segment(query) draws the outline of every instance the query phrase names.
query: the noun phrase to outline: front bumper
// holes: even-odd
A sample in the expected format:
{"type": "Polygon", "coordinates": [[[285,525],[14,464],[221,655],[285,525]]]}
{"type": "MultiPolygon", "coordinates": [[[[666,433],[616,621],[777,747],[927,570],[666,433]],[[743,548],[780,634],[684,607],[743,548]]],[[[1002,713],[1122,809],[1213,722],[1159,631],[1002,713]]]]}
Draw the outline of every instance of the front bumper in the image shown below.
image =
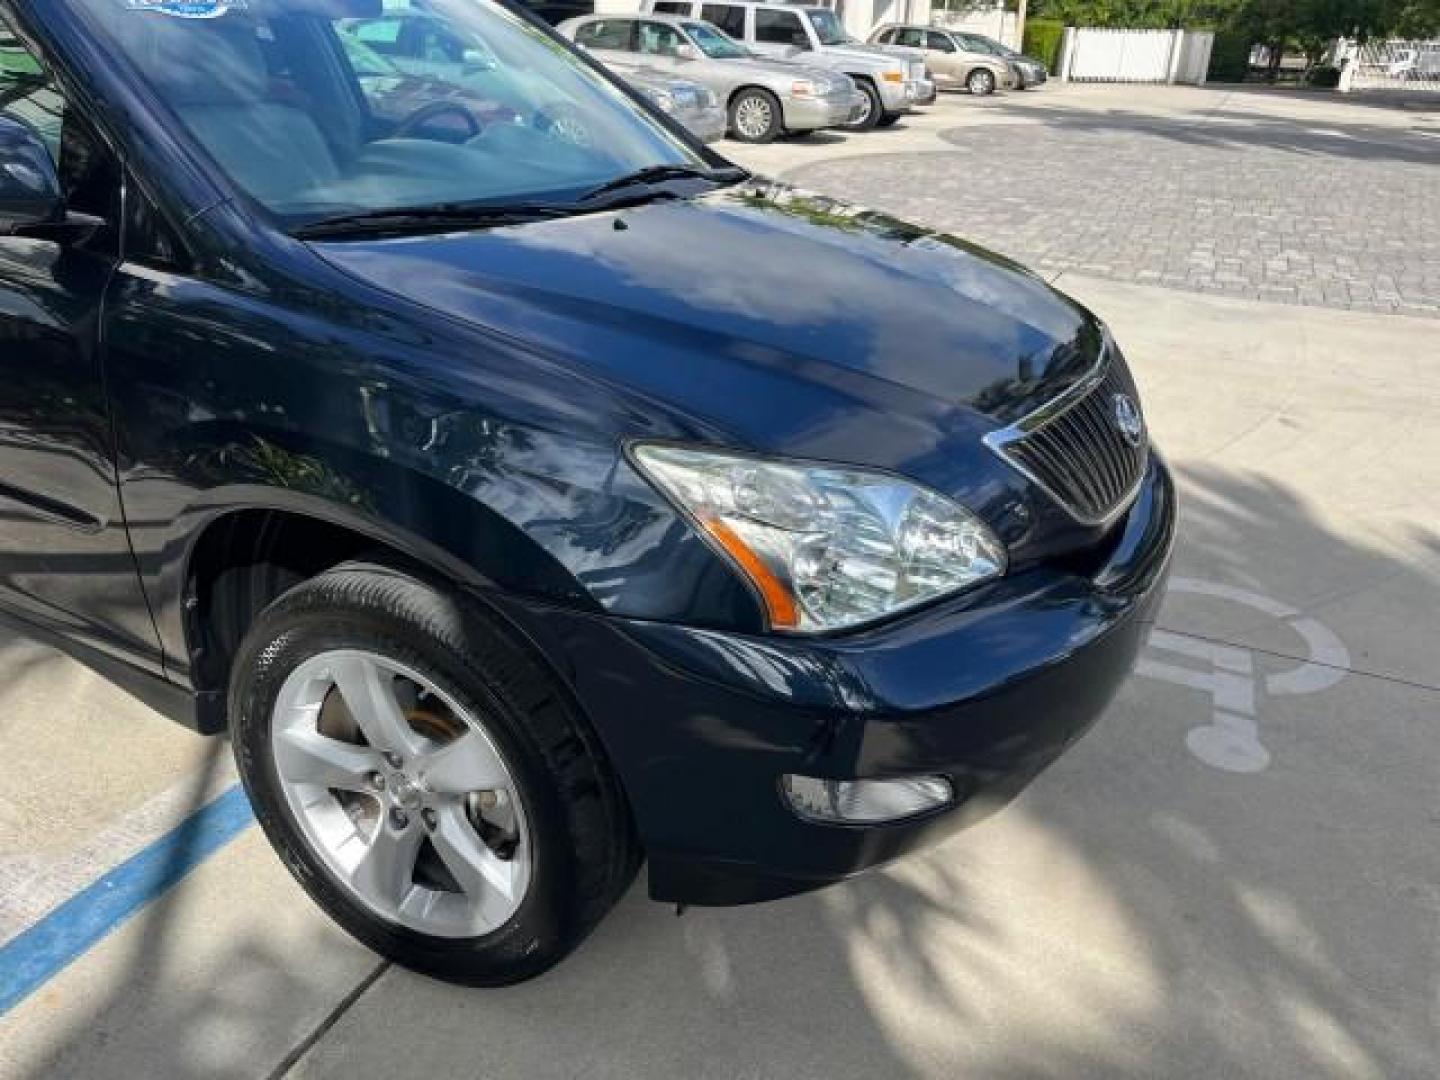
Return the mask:
{"type": "Polygon", "coordinates": [[[784,127],[790,131],[808,131],[843,126],[858,111],[857,92],[846,91],[829,97],[818,97],[802,98],[790,96],[783,99],[782,104],[784,127]]]}
{"type": "Polygon", "coordinates": [[[696,139],[708,144],[718,141],[725,136],[728,125],[728,112],[723,106],[713,108],[703,108],[677,113],[676,117],[696,139]]]}
{"type": "Polygon", "coordinates": [[[937,100],[938,92],[936,84],[932,79],[916,79],[907,84],[912,96],[912,104],[921,107],[932,105],[937,100]]]}
{"type": "Polygon", "coordinates": [[[1002,806],[1093,724],[1127,676],[1162,596],[1175,530],[1174,486],[1157,453],[1135,502],[1086,564],[1032,569],[875,629],[820,639],[744,636],[506,603],[513,616],[569,680],[576,698],[593,721],[623,782],[650,862],[650,892],[658,900],[730,905],[776,898],[829,884],[933,843],[1002,806]],[[955,806],[895,824],[863,826],[818,823],[797,817],[782,797],[779,779],[787,772],[832,779],[944,774],[957,792],[955,806]]]}

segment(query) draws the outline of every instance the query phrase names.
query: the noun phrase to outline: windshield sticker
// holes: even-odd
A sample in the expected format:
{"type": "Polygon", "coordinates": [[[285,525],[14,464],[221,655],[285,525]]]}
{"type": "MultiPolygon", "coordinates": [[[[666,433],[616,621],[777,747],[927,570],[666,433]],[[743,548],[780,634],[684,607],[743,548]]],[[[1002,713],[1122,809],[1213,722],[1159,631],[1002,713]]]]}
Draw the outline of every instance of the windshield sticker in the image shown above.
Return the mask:
{"type": "Polygon", "coordinates": [[[179,18],[192,19],[214,19],[222,17],[232,10],[244,10],[245,5],[244,0],[126,0],[126,7],[133,11],[153,12],[179,18]]]}

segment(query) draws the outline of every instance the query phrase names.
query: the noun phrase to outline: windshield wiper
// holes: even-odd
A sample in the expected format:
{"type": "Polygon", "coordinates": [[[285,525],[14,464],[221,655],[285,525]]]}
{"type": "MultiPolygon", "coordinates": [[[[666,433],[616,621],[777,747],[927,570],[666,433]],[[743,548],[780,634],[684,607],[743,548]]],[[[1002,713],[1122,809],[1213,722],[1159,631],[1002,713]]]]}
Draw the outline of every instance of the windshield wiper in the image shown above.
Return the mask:
{"type": "Polygon", "coordinates": [[[566,205],[538,203],[519,203],[506,205],[478,205],[450,204],[398,209],[379,209],[335,215],[307,223],[292,230],[291,235],[300,239],[319,239],[358,235],[368,235],[440,227],[449,225],[478,228],[498,227],[566,216],[577,212],[578,208],[566,205]]]}
{"type": "Polygon", "coordinates": [[[634,189],[646,189],[658,184],[673,180],[699,179],[719,184],[730,184],[745,179],[749,174],[744,170],[733,166],[714,169],[688,165],[668,164],[648,166],[604,183],[583,194],[579,200],[582,204],[604,199],[608,196],[634,189]]]}

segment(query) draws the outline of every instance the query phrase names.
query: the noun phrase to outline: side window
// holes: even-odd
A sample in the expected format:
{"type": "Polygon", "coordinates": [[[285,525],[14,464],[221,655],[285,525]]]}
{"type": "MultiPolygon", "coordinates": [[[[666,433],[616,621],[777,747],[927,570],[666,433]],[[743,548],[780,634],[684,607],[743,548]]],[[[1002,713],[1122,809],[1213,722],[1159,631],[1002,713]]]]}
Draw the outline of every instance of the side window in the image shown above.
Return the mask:
{"type": "Polygon", "coordinates": [[[41,133],[50,149],[52,157],[58,162],[60,155],[64,102],[39,63],[0,18],[0,113],[24,121],[41,133]]]}
{"type": "Polygon", "coordinates": [[[631,29],[634,24],[627,20],[608,19],[583,25],[577,30],[576,41],[588,48],[600,50],[631,51],[631,29]]]}
{"type": "Polygon", "coordinates": [[[797,13],[761,8],[756,8],[755,13],[755,41],[763,43],[793,45],[803,49],[810,49],[810,43],[797,13]]]}
{"type": "Polygon", "coordinates": [[[649,22],[644,22],[639,25],[638,40],[638,53],[666,57],[676,57],[683,40],[679,32],[669,25],[649,22]]]}
{"type": "Polygon", "coordinates": [[[701,11],[701,17],[706,21],[716,26],[737,40],[743,41],[746,35],[745,24],[745,8],[726,4],[704,4],[701,11]]]}
{"type": "Polygon", "coordinates": [[[653,6],[654,13],[684,16],[689,16],[691,4],[687,0],[659,0],[653,6]]]}
{"type": "Polygon", "coordinates": [[[946,53],[955,52],[954,45],[948,36],[942,33],[934,32],[927,32],[926,39],[928,49],[946,53]]]}
{"type": "Polygon", "coordinates": [[[925,42],[924,31],[912,28],[906,28],[898,31],[894,42],[901,46],[917,48],[925,48],[925,42]]]}
{"type": "Polygon", "coordinates": [[[59,90],[41,65],[0,18],[0,113],[22,120],[36,129],[45,141],[56,164],[69,209],[113,222],[118,218],[119,178],[116,158],[80,114],[69,108],[59,90]]]}

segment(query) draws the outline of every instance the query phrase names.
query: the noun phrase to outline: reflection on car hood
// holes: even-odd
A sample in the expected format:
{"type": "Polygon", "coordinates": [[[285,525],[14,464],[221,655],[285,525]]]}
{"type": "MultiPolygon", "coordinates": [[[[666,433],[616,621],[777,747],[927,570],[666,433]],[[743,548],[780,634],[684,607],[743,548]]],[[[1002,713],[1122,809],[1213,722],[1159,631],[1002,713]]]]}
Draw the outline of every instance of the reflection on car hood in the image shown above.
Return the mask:
{"type": "Polygon", "coordinates": [[[733,431],[764,445],[763,413],[784,403],[790,425],[853,425],[836,436],[855,441],[854,424],[903,420],[987,430],[1023,415],[1081,377],[1098,355],[1100,330],[1085,312],[1024,269],[966,243],[840,202],[778,185],[747,183],[693,200],[662,201],[627,210],[462,234],[316,244],[319,254],[356,277],[459,319],[523,334],[533,347],[733,431]]]}

